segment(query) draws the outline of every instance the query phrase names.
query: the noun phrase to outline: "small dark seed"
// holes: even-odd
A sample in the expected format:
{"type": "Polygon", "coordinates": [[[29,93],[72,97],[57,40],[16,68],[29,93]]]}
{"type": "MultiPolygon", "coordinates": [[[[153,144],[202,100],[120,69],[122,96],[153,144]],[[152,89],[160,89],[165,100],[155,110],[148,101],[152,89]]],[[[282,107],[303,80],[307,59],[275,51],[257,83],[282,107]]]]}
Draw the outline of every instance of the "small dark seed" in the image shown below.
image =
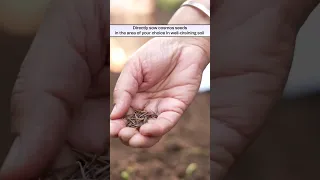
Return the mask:
{"type": "Polygon", "coordinates": [[[126,127],[130,127],[138,129],[140,127],[144,124],[148,122],[148,120],[152,118],[156,119],[158,116],[157,114],[153,112],[149,112],[141,110],[134,109],[134,113],[132,114],[126,115],[124,119],[126,120],[126,127]]]}

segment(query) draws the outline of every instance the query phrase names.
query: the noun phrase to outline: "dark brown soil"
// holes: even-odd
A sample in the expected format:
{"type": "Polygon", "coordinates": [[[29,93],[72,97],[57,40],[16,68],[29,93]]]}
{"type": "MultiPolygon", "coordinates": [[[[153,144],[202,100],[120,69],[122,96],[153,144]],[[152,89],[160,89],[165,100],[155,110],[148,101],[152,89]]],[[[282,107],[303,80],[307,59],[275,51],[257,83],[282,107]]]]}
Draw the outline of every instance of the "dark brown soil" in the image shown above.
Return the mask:
{"type": "MultiPolygon", "coordinates": [[[[151,148],[147,149],[134,149],[123,145],[119,139],[111,139],[110,145],[111,145],[110,155],[111,177],[112,180],[123,180],[122,176],[129,176],[128,180],[178,180],[182,179],[187,180],[210,180],[210,162],[209,158],[210,146],[210,130],[209,107],[210,97],[208,93],[198,95],[197,96],[176,127],[165,136],[161,140],[158,144],[151,148]],[[190,177],[186,177],[186,170],[189,166],[195,169],[190,177]]],[[[113,87],[118,75],[114,74],[111,74],[111,88],[113,87]]]]}

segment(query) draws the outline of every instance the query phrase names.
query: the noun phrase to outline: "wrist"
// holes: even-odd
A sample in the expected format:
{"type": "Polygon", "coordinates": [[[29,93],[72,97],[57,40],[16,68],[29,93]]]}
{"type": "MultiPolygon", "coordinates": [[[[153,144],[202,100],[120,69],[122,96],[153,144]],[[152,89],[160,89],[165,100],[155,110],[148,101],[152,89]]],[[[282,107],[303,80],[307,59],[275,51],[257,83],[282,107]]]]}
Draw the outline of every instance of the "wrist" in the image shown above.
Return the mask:
{"type": "Polygon", "coordinates": [[[205,66],[209,64],[210,62],[210,38],[196,37],[191,37],[189,38],[184,38],[184,40],[186,44],[200,48],[203,52],[205,56],[204,55],[204,59],[201,59],[202,63],[204,63],[205,66]]]}
{"type": "Polygon", "coordinates": [[[194,50],[192,51],[201,51],[203,55],[202,58],[196,59],[197,63],[204,69],[210,62],[210,43],[206,38],[196,37],[175,37],[174,36],[173,41],[178,42],[179,46],[182,48],[190,48],[194,50]]]}
{"type": "MultiPolygon", "coordinates": [[[[170,20],[168,24],[210,24],[210,17],[209,17],[204,13],[198,9],[188,6],[181,6],[175,13],[170,20]]],[[[210,61],[210,37],[180,37],[180,38],[183,42],[185,44],[196,46],[202,49],[206,56],[205,64],[208,64],[210,61]]],[[[206,7],[208,9],[210,9],[210,0],[192,0],[195,2],[200,3],[206,7]]]]}
{"type": "MultiPolygon", "coordinates": [[[[177,10],[170,20],[168,24],[210,24],[210,17],[209,17],[204,13],[198,9],[195,8],[190,6],[182,6],[177,10]]],[[[210,0],[192,0],[195,2],[199,3],[203,5],[208,9],[210,9],[210,0]]]]}

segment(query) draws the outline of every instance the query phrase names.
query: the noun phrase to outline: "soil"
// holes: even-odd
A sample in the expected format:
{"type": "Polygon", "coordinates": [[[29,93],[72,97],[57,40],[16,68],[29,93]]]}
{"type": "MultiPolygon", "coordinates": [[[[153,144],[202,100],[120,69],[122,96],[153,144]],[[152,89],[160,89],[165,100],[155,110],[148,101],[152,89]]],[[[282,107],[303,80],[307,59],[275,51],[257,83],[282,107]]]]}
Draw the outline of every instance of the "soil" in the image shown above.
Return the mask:
{"type": "MultiPolygon", "coordinates": [[[[134,149],[123,145],[119,139],[111,139],[110,145],[112,146],[110,154],[111,178],[113,180],[122,180],[123,175],[129,176],[128,180],[151,180],[155,179],[160,180],[178,180],[182,179],[187,180],[210,180],[210,162],[209,158],[210,138],[210,128],[209,109],[210,97],[208,93],[198,95],[173,130],[163,137],[159,143],[153,147],[148,149],[134,149]],[[195,170],[190,177],[186,177],[186,169],[196,165],[195,170]]],[[[118,75],[116,74],[111,74],[111,89],[113,88],[118,75]]]]}

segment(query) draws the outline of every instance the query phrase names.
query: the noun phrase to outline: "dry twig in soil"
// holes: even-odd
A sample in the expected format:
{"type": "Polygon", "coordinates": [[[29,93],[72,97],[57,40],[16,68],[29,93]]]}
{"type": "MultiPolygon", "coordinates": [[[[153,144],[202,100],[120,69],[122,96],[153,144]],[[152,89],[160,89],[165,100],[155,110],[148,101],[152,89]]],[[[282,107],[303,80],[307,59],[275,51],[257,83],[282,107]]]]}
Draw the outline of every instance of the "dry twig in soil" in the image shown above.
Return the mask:
{"type": "Polygon", "coordinates": [[[57,169],[49,173],[48,174],[45,179],[39,178],[39,180],[48,180],[46,179],[55,180],[103,180],[110,179],[110,164],[109,157],[107,156],[100,156],[92,154],[81,152],[77,150],[73,149],[77,156],[78,161],[75,164],[68,167],[57,169]],[[74,170],[69,173],[64,177],[59,177],[59,173],[69,171],[73,168],[74,170]]]}

